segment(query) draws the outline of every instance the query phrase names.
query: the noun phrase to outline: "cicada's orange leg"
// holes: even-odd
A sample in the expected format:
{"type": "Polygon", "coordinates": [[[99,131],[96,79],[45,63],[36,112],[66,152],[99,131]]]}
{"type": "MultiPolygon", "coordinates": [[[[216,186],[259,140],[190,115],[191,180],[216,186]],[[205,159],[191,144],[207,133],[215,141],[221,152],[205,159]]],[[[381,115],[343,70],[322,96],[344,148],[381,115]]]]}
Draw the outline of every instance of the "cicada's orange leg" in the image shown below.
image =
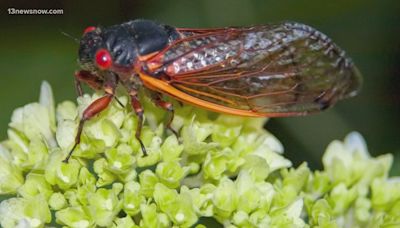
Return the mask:
{"type": "Polygon", "coordinates": [[[75,138],[75,142],[74,145],[70,151],[67,156],[67,157],[62,161],[67,163],[76,147],[80,142],[82,132],[83,128],[85,122],[89,120],[108,107],[114,96],[115,91],[117,84],[117,79],[115,75],[109,74],[108,76],[107,74],[105,81],[103,85],[103,88],[106,93],[103,97],[99,98],[90,104],[84,111],[78,126],[78,130],[75,138]]]}
{"type": "Polygon", "coordinates": [[[169,113],[169,118],[166,124],[166,126],[179,140],[179,136],[178,132],[171,127],[172,122],[174,118],[174,108],[172,104],[172,103],[164,101],[162,98],[162,94],[159,93],[154,91],[149,91],[151,94],[152,99],[155,104],[159,107],[165,110],[169,113]]]}
{"type": "Polygon", "coordinates": [[[138,93],[136,89],[132,87],[133,88],[127,88],[129,89],[129,93],[131,100],[131,104],[134,111],[137,116],[137,127],[135,135],[135,137],[138,141],[140,144],[144,156],[147,156],[147,152],[145,147],[140,137],[143,123],[143,115],[144,111],[140,102],[138,98],[138,93]]]}
{"type": "MultiPolygon", "coordinates": [[[[83,95],[83,91],[81,86],[81,82],[85,83],[90,87],[95,90],[99,90],[104,89],[104,80],[100,79],[100,77],[88,71],[80,70],[82,71],[79,71],[75,72],[75,88],[79,97],[83,95]]],[[[124,106],[120,100],[116,97],[114,97],[114,98],[123,109],[124,107],[124,106]]],[[[116,81],[115,84],[117,83],[116,81]]]]}
{"type": "Polygon", "coordinates": [[[107,108],[113,97],[113,95],[111,94],[107,94],[102,97],[96,100],[89,105],[84,111],[78,127],[78,131],[75,138],[75,142],[73,147],[70,151],[67,156],[67,157],[62,161],[67,163],[72,154],[76,147],[80,142],[80,140],[84,124],[87,120],[89,120],[94,116],[102,111],[107,108]]]}
{"type": "Polygon", "coordinates": [[[103,88],[103,80],[100,79],[100,77],[88,71],[80,70],[82,71],[79,71],[75,72],[75,88],[78,95],[78,96],[82,96],[83,95],[83,91],[81,86],[81,82],[83,82],[87,84],[90,87],[95,90],[99,90],[103,88]]]}

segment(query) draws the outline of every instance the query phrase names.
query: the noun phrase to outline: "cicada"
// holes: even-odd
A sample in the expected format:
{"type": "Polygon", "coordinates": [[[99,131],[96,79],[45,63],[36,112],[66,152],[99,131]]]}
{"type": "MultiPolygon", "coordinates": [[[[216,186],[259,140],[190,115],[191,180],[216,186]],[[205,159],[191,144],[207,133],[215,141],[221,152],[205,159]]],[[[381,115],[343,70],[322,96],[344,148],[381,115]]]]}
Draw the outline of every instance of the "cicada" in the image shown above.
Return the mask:
{"type": "Polygon", "coordinates": [[[177,136],[177,132],[170,126],[174,116],[174,109],[171,103],[164,100],[164,94],[183,102],[216,112],[249,117],[279,117],[304,115],[320,111],[332,106],[339,100],[353,96],[358,93],[361,83],[361,75],[349,57],[329,37],[309,26],[294,22],[286,22],[246,27],[233,27],[206,29],[178,28],[148,20],[134,20],[125,23],[103,28],[91,26],[85,29],[80,41],[79,54],[80,70],[75,73],[76,87],[79,95],[82,95],[81,81],[95,89],[104,91],[105,95],[96,100],[85,109],[80,120],[74,146],[64,161],[68,161],[75,147],[79,144],[84,123],[105,109],[115,97],[115,92],[118,85],[125,87],[130,97],[130,103],[138,118],[138,123],[135,136],[140,143],[144,156],[147,152],[140,138],[144,111],[138,97],[139,90],[145,90],[157,106],[170,113],[166,126],[177,136]]]}

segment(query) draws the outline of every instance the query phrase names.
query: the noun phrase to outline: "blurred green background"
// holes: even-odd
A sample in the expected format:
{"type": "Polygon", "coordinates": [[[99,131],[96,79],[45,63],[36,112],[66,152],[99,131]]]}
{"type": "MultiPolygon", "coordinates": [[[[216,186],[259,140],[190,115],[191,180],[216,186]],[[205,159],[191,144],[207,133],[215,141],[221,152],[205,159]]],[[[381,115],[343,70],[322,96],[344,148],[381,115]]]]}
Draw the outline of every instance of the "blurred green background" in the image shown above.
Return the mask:
{"type": "Polygon", "coordinates": [[[7,126],[13,110],[18,107],[38,99],[39,87],[42,80],[48,80],[54,89],[56,101],[68,99],[72,100],[76,97],[73,84],[73,73],[77,68],[76,60],[78,44],[61,33],[62,31],[79,38],[84,28],[90,25],[111,25],[133,19],[142,18],[154,20],[179,27],[213,27],[251,25],[290,20],[308,24],[327,34],[352,57],[364,76],[364,84],[362,92],[358,97],[341,102],[332,109],[320,114],[304,117],[271,119],[266,127],[281,140],[286,149],[286,155],[297,164],[307,160],[312,168],[320,168],[321,155],[327,144],[334,139],[341,139],[350,131],[357,130],[366,138],[371,154],[394,153],[396,158],[392,174],[400,174],[400,138],[399,133],[400,117],[400,2],[387,0],[338,0],[334,1],[306,0],[207,0],[198,1],[180,0],[173,1],[137,0],[111,1],[99,0],[91,2],[79,1],[15,1],[1,1],[0,41],[0,80],[1,84],[0,95],[0,139],[5,139],[7,126]],[[8,15],[7,11],[8,7],[21,8],[31,8],[64,9],[64,15],[8,15]]]}

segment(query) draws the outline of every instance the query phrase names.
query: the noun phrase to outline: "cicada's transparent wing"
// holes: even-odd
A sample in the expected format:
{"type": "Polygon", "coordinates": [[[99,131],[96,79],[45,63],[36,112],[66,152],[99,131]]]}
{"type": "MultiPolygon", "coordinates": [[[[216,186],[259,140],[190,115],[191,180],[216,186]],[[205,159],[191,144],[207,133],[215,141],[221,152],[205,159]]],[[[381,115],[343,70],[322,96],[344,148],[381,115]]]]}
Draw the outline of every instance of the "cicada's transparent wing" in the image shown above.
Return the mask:
{"type": "Polygon", "coordinates": [[[281,24],[275,24],[245,28],[232,28],[209,30],[180,29],[181,38],[146,63],[150,66],[154,66],[151,71],[162,71],[162,80],[167,81],[169,85],[190,96],[224,107],[253,112],[267,116],[299,115],[318,111],[329,107],[339,100],[356,94],[361,84],[361,76],[352,62],[339,47],[323,34],[312,28],[303,24],[286,22],[281,24]]]}

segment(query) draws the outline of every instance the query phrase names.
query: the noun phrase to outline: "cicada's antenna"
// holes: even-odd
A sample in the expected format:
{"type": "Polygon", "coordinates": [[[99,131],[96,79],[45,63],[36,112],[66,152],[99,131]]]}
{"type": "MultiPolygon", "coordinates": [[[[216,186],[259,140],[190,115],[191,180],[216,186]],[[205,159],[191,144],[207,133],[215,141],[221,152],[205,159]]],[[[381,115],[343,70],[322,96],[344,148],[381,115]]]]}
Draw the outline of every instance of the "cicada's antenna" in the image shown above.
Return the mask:
{"type": "Polygon", "coordinates": [[[69,38],[70,38],[76,42],[77,43],[79,43],[81,41],[77,38],[76,38],[69,34],[65,32],[61,31],[60,30],[61,34],[62,34],[69,38]]]}

